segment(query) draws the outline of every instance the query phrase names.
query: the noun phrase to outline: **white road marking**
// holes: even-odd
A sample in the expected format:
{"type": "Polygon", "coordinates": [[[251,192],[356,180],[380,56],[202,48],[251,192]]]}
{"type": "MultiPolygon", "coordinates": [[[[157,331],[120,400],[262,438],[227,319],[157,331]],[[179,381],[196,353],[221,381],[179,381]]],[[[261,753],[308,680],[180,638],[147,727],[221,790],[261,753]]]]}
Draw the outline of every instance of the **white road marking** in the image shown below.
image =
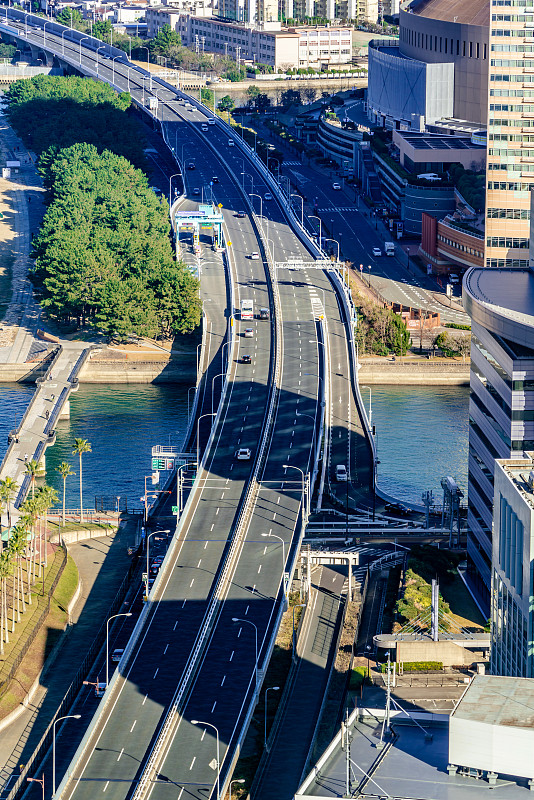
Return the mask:
{"type": "Polygon", "coordinates": [[[147,699],[148,695],[148,693],[147,693],[144,698],[142,705],[144,705],[147,699]]]}
{"type": "Polygon", "coordinates": [[[134,728],[136,724],[136,719],[133,723],[133,724],[130,730],[130,733],[133,732],[134,728]]]}
{"type": "MultiPolygon", "coordinates": [[[[191,581],[190,585],[190,589],[191,588],[194,582],[194,577],[191,581]]],[[[185,601],[184,602],[185,604],[185,601]]]]}
{"type": "Polygon", "coordinates": [[[232,661],[233,660],[234,652],[236,651],[232,651],[230,656],[229,661],[232,661]]]}
{"type": "Polygon", "coordinates": [[[190,772],[191,771],[195,762],[196,758],[196,756],[194,756],[192,761],[189,770],[190,768],[190,772]]]}
{"type": "Polygon", "coordinates": [[[159,671],[159,667],[158,667],[155,672],[153,678],[154,679],[155,679],[159,671]]]}
{"type": "Polygon", "coordinates": [[[212,523],[212,525],[210,529],[210,533],[212,530],[213,532],[214,526],[215,523],[212,523]]]}
{"type": "Polygon", "coordinates": [[[218,701],[215,701],[212,707],[211,712],[212,713],[214,712],[217,702],[218,701]]]}
{"type": "Polygon", "coordinates": [[[224,684],[226,676],[224,675],[221,682],[220,686],[222,687],[224,684]]]}
{"type": "Polygon", "coordinates": [[[122,755],[124,751],[124,748],[122,748],[117,758],[117,762],[120,761],[122,755]]]}
{"type": "Polygon", "coordinates": [[[206,540],[204,547],[204,549],[207,549],[208,541],[206,540]]]}
{"type": "Polygon", "coordinates": [[[197,565],[197,570],[200,566],[201,562],[202,559],[200,559],[197,565]]]}
{"type": "Polygon", "coordinates": [[[104,793],[107,789],[109,785],[109,781],[107,781],[104,787],[103,791],[104,793]]]}
{"type": "Polygon", "coordinates": [[[165,655],[169,647],[169,644],[167,644],[164,650],[164,653],[165,655]]]}
{"type": "Polygon", "coordinates": [[[262,565],[260,564],[258,568],[258,575],[261,571],[261,569],[262,565]]]}
{"type": "Polygon", "coordinates": [[[175,630],[178,624],[178,620],[177,619],[174,625],[173,630],[173,631],[175,630]]]}

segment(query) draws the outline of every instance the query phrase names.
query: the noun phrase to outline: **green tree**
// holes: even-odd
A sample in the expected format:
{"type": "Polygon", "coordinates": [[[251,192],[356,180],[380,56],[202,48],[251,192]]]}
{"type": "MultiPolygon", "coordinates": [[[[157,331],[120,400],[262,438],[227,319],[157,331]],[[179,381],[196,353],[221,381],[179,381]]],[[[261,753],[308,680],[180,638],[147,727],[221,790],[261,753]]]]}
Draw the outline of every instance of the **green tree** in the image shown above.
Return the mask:
{"type": "Polygon", "coordinates": [[[15,46],[4,43],[0,43],[0,57],[3,58],[11,59],[15,56],[16,50],[15,46]]]}
{"type": "Polygon", "coordinates": [[[63,483],[62,513],[62,523],[65,527],[65,513],[66,491],[66,483],[67,477],[76,474],[71,468],[71,466],[68,462],[62,461],[56,469],[57,472],[61,475],[63,483]]]}
{"type": "Polygon", "coordinates": [[[260,95],[260,91],[258,87],[254,85],[252,85],[247,88],[246,93],[248,97],[247,105],[251,108],[256,108],[257,104],[256,102],[259,95],[260,95]]]}
{"type": "Polygon", "coordinates": [[[238,68],[236,65],[232,65],[226,69],[222,76],[233,82],[238,82],[243,80],[246,76],[246,72],[245,68],[241,67],[238,68]]]}
{"type": "Polygon", "coordinates": [[[103,21],[99,20],[94,22],[92,27],[93,31],[93,36],[105,42],[110,42],[112,33],[112,26],[109,20],[103,21]]]}
{"type": "Polygon", "coordinates": [[[219,102],[217,106],[218,110],[222,112],[227,111],[228,115],[232,112],[235,107],[235,102],[229,95],[225,95],[227,96],[222,97],[219,102]]]}
{"type": "Polygon", "coordinates": [[[73,454],[79,456],[79,476],[80,498],[80,522],[83,522],[83,508],[82,479],[82,458],[83,454],[92,452],[91,444],[87,440],[80,438],[75,438],[73,452],[73,454]]]}
{"type": "Polygon", "coordinates": [[[165,24],[159,29],[155,38],[150,41],[148,46],[151,55],[160,55],[168,58],[169,50],[173,47],[179,47],[181,44],[181,38],[179,34],[171,28],[170,24],[165,24]]]}
{"type": "Polygon", "coordinates": [[[61,24],[68,27],[76,27],[83,22],[83,18],[81,13],[78,9],[72,8],[63,8],[56,16],[57,21],[61,24]]]}
{"type": "Polygon", "coordinates": [[[201,88],[201,100],[206,106],[212,110],[214,110],[214,93],[212,89],[206,88],[201,88]]]}
{"type": "Polygon", "coordinates": [[[283,108],[288,108],[294,104],[302,104],[301,95],[300,91],[292,89],[288,89],[281,93],[281,104],[283,108]]]}
{"type": "Polygon", "coordinates": [[[268,95],[264,93],[260,93],[256,98],[256,107],[259,113],[264,113],[271,105],[271,101],[268,95]]]}

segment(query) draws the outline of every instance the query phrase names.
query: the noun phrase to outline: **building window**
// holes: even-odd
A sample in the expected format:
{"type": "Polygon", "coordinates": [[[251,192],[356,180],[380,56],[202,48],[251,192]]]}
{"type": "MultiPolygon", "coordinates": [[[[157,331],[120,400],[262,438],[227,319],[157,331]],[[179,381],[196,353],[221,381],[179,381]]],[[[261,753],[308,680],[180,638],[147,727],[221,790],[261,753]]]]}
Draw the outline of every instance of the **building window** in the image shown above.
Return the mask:
{"type": "Polygon", "coordinates": [[[522,559],[524,530],[522,524],[508,502],[501,495],[500,502],[499,560],[501,568],[513,587],[520,593],[522,585],[523,573],[522,559]]]}
{"type": "Polygon", "coordinates": [[[466,55],[466,42],[464,39],[463,44],[463,57],[467,56],[466,55]]]}

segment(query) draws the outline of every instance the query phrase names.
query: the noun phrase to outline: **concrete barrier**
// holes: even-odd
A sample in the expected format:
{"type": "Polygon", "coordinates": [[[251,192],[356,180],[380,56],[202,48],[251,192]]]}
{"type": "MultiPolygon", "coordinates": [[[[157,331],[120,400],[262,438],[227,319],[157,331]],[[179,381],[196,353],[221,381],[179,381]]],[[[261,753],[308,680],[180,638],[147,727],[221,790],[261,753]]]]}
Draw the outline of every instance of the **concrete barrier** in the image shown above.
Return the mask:
{"type": "Polygon", "coordinates": [[[361,359],[358,378],[362,382],[373,384],[396,385],[469,385],[470,373],[470,363],[436,360],[431,359],[426,361],[384,361],[378,362],[361,359]]]}

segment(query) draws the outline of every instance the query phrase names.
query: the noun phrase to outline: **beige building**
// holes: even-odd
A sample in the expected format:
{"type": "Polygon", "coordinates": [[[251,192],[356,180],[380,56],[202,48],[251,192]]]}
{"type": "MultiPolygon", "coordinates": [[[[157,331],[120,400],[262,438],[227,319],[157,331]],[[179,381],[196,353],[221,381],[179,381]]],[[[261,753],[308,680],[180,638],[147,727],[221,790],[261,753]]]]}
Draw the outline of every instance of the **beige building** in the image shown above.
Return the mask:
{"type": "Polygon", "coordinates": [[[225,21],[219,18],[208,19],[185,14],[180,16],[175,29],[182,36],[182,43],[186,46],[194,46],[200,41],[204,51],[230,56],[240,62],[259,63],[271,66],[276,70],[284,71],[290,68],[313,68],[317,70],[331,66],[351,63],[352,55],[352,28],[337,26],[293,27],[285,28],[278,22],[267,22],[255,27],[242,23],[225,21]]]}
{"type": "Polygon", "coordinates": [[[529,266],[529,240],[530,190],[534,188],[534,16],[530,2],[526,0],[492,0],[491,11],[490,34],[487,183],[486,194],[486,247],[485,262],[487,267],[524,268],[529,266]]]}
{"type": "Polygon", "coordinates": [[[212,0],[175,0],[171,5],[160,5],[152,7],[146,9],[145,17],[147,25],[147,34],[148,38],[154,38],[162,27],[167,24],[175,31],[178,31],[178,27],[180,18],[184,13],[193,14],[198,17],[207,17],[211,16],[212,12],[211,4],[212,0]]]}

